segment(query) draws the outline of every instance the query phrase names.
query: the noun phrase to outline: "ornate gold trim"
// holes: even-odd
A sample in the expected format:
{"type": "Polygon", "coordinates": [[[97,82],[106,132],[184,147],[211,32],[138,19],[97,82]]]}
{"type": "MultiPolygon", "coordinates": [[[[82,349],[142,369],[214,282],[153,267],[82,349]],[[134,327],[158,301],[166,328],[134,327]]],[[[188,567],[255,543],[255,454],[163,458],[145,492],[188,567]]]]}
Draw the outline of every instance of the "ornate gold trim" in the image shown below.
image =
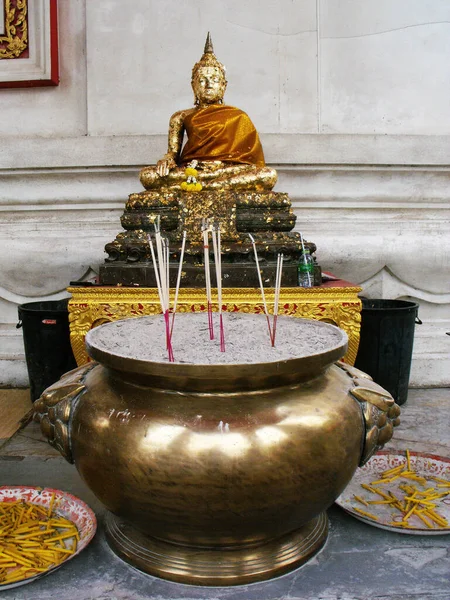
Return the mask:
{"type": "MultiPolygon", "coordinates": [[[[70,287],[66,290],[74,296],[78,296],[101,302],[116,301],[119,297],[123,300],[135,302],[140,299],[144,299],[148,301],[158,301],[158,293],[157,288],[129,287],[70,287]]],[[[280,297],[280,303],[285,300],[289,302],[311,300],[315,300],[319,298],[340,300],[344,301],[348,300],[361,302],[356,295],[363,289],[354,285],[354,287],[322,287],[304,288],[296,287],[290,288],[282,287],[280,297]]],[[[227,302],[237,301],[241,302],[244,298],[249,301],[260,300],[260,288],[223,288],[222,293],[227,302]]],[[[201,288],[182,288],[179,295],[187,302],[201,302],[205,300],[205,290],[201,288]]],[[[274,288],[265,288],[266,301],[273,304],[274,294],[274,288]]],[[[213,296],[216,290],[212,289],[213,296]]],[[[171,289],[172,296],[175,291],[171,289]]]]}
{"type": "MultiPolygon", "coordinates": [[[[157,288],[91,287],[71,287],[67,289],[72,295],[69,305],[69,316],[71,343],[78,366],[86,363],[89,359],[85,350],[84,337],[91,328],[104,323],[126,318],[156,314],[161,313],[157,288]]],[[[349,340],[348,350],[344,360],[349,364],[354,365],[359,344],[361,301],[357,295],[362,289],[358,287],[324,288],[282,288],[278,313],[303,318],[310,318],[332,323],[340,327],[347,333],[349,340]]],[[[225,288],[223,292],[223,310],[231,312],[263,313],[263,306],[259,289],[251,288],[225,288]]],[[[180,289],[177,312],[197,312],[207,310],[205,292],[201,287],[194,289],[180,289]]],[[[273,310],[274,296],[274,289],[268,288],[265,292],[269,312],[273,310]]],[[[217,310],[217,304],[213,304],[213,310],[217,310]]],[[[217,297],[213,289],[213,298],[217,297]]]]}
{"type": "Polygon", "coordinates": [[[5,29],[6,35],[0,36],[0,59],[9,59],[18,58],[28,47],[28,27],[27,22],[28,4],[28,0],[19,0],[11,7],[12,0],[5,0],[4,4],[5,8],[5,29]]]}

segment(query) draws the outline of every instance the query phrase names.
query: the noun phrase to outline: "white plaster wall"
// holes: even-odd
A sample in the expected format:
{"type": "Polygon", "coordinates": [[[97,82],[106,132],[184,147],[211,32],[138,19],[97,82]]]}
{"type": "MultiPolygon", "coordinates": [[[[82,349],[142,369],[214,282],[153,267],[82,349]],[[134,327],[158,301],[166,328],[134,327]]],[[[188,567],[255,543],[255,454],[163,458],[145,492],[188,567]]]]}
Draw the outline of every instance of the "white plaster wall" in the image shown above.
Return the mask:
{"type": "Polygon", "coordinates": [[[58,87],[36,87],[24,89],[0,89],[0,139],[4,137],[29,135],[50,137],[86,135],[86,53],[85,12],[85,0],[60,0],[58,8],[60,56],[60,76],[61,82],[58,87]]]}
{"type": "Polygon", "coordinates": [[[320,94],[321,132],[332,133],[445,134],[450,132],[449,106],[450,84],[450,3],[446,0],[379,0],[375,2],[355,0],[319,0],[320,34],[320,94]]]}
{"type": "Polygon", "coordinates": [[[413,385],[448,385],[450,381],[450,291],[449,287],[450,113],[450,3],[446,0],[265,0],[191,0],[186,2],[143,0],[126,3],[119,0],[59,0],[61,80],[60,87],[0,91],[0,371],[0,385],[24,385],[26,380],[21,333],[15,329],[17,305],[28,301],[63,298],[68,281],[90,277],[103,259],[103,246],[117,234],[121,211],[128,193],[139,190],[138,167],[155,162],[165,150],[167,122],[173,111],[192,105],[190,74],[193,63],[201,57],[206,31],[211,30],[217,56],[226,64],[229,80],[226,101],[247,110],[261,133],[267,161],[279,170],[278,190],[289,192],[298,216],[297,228],[317,244],[321,266],[363,286],[366,296],[417,299],[424,324],[417,328],[412,375],[413,385]]]}
{"type": "Polygon", "coordinates": [[[201,0],[182,2],[151,0],[134,0],[132,10],[124,10],[121,0],[87,2],[88,85],[88,132],[93,135],[119,135],[165,133],[169,116],[175,111],[192,105],[191,72],[194,63],[201,58],[207,30],[211,32],[217,57],[226,65],[229,83],[226,101],[249,112],[258,129],[265,132],[317,132],[317,82],[315,65],[317,49],[316,0],[293,2],[289,0],[260,0],[237,1],[201,0]],[[117,41],[126,39],[126,48],[117,41]]]}

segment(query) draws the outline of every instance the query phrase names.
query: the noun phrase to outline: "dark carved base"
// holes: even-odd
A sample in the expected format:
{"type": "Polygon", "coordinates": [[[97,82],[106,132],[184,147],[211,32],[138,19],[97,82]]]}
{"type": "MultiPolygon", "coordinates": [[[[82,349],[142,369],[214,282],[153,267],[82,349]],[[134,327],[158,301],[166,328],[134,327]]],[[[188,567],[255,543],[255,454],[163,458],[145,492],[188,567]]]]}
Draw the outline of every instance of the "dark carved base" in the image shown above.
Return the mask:
{"type": "MultiPolygon", "coordinates": [[[[118,285],[148,287],[156,287],[156,283],[152,264],[144,263],[129,264],[122,262],[105,264],[100,267],[100,280],[103,285],[114,286],[118,285]]],[[[259,282],[256,268],[254,263],[249,262],[237,264],[222,264],[222,286],[226,288],[259,288],[259,282]]],[[[181,287],[190,288],[205,287],[205,273],[203,265],[183,265],[181,287]]],[[[297,264],[288,264],[284,263],[282,274],[282,287],[294,287],[298,286],[297,275],[297,264]]],[[[275,287],[276,263],[261,265],[260,269],[264,287],[275,287]]],[[[170,269],[170,286],[174,288],[176,284],[178,265],[174,264],[170,269]]],[[[321,285],[321,274],[320,267],[316,266],[314,285],[321,285]]],[[[214,264],[210,264],[212,285],[216,285],[216,280],[214,264]]]]}
{"type": "MultiPolygon", "coordinates": [[[[154,222],[159,219],[162,234],[169,241],[171,267],[170,272],[171,286],[175,287],[183,232],[187,232],[181,287],[205,287],[203,259],[202,220],[206,218],[220,223],[222,259],[222,286],[227,287],[259,287],[259,283],[250,233],[255,240],[264,287],[274,287],[278,253],[284,256],[282,286],[293,287],[297,286],[297,267],[302,255],[302,247],[299,233],[291,231],[295,224],[295,217],[287,194],[271,192],[248,192],[214,191],[193,193],[176,191],[158,192],[147,191],[130,195],[121,221],[125,231],[119,233],[114,240],[105,246],[108,256],[100,271],[100,284],[152,287],[156,286],[148,238],[155,231],[154,222]]],[[[310,242],[304,242],[312,255],[317,247],[310,242]]],[[[316,286],[321,284],[320,268],[317,267],[316,286]]],[[[210,264],[215,264],[211,244],[210,253],[210,264]]]]}

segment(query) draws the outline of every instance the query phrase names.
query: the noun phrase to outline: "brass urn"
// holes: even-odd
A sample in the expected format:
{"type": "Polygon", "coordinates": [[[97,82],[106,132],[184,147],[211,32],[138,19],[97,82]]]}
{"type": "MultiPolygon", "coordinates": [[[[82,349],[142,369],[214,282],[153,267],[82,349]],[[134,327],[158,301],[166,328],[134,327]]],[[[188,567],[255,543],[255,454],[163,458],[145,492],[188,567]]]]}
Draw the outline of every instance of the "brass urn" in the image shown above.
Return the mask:
{"type": "Polygon", "coordinates": [[[299,357],[254,363],[230,364],[193,364],[150,361],[124,354],[119,343],[109,349],[98,342],[99,330],[120,325],[123,340],[130,324],[160,318],[144,317],[103,325],[87,334],[87,352],[95,361],[66,374],[60,381],[46,390],[36,404],[36,417],[49,441],[77,468],[84,481],[109,511],[105,528],[110,545],[121,557],[145,572],[171,580],[200,585],[233,585],[268,579],[293,569],[311,558],[325,543],[327,536],[326,510],[346,487],[358,467],[391,438],[400,410],[390,395],[365,374],[339,361],[348,349],[345,332],[325,323],[284,317],[293,339],[309,324],[334,332],[331,345],[299,357]]]}

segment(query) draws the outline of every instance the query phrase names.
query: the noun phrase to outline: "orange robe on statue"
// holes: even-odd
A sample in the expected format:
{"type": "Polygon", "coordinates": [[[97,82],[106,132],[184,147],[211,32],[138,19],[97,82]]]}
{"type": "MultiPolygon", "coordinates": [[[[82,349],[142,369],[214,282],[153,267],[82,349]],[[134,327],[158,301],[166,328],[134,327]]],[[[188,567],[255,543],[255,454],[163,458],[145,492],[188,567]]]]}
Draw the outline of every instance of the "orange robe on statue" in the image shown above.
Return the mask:
{"type": "Polygon", "coordinates": [[[214,160],[239,164],[253,164],[261,167],[265,166],[264,154],[257,131],[247,114],[235,107],[224,105],[213,105],[200,108],[185,117],[184,124],[188,139],[181,153],[179,164],[184,165],[193,160],[204,161],[214,160]]]}

